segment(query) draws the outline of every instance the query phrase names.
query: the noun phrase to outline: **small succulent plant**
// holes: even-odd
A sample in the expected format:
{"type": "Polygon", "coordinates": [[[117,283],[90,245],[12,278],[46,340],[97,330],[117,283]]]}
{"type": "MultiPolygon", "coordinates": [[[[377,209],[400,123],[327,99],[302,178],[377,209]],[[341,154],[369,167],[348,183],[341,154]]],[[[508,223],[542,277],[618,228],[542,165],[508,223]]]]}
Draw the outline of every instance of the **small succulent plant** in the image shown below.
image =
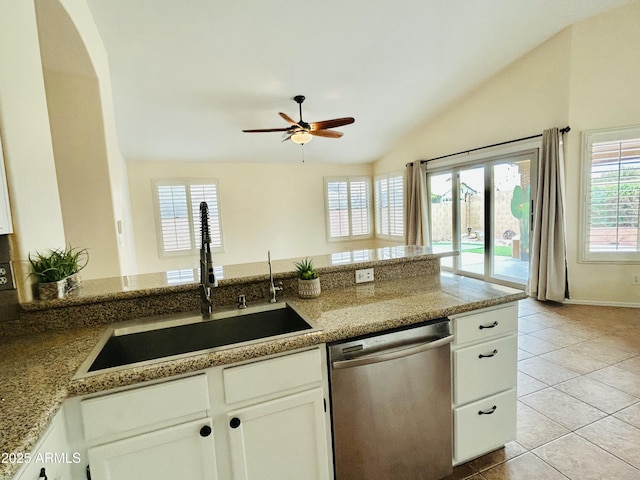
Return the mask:
{"type": "Polygon", "coordinates": [[[314,269],[313,264],[311,259],[306,258],[299,262],[295,262],[294,265],[299,279],[306,280],[310,280],[318,278],[318,274],[314,269]]]}
{"type": "Polygon", "coordinates": [[[74,248],[70,247],[55,249],[44,254],[36,252],[33,256],[29,253],[29,260],[32,270],[31,274],[37,278],[39,283],[57,282],[78,272],[84,268],[88,262],[88,253],[87,249],[74,248]]]}

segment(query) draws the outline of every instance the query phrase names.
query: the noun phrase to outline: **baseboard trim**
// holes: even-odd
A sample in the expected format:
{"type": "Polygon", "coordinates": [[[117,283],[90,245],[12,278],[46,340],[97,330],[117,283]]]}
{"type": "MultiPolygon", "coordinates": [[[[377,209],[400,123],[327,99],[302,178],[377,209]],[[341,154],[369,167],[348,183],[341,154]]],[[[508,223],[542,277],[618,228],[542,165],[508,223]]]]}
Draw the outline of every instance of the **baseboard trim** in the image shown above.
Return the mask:
{"type": "Polygon", "coordinates": [[[579,300],[565,299],[564,304],[584,305],[597,306],[612,306],[617,307],[636,308],[640,308],[640,303],[632,302],[611,302],[607,301],[587,300],[579,300]]]}

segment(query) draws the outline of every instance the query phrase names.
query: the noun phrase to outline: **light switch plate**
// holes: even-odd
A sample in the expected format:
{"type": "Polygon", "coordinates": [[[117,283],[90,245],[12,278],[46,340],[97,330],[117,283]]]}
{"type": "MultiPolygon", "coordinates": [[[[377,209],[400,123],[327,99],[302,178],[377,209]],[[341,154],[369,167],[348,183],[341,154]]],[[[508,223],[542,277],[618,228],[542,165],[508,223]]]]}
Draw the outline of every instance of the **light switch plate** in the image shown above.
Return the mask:
{"type": "Polygon", "coordinates": [[[5,263],[0,263],[0,290],[11,290],[15,288],[12,271],[11,262],[5,263]]]}

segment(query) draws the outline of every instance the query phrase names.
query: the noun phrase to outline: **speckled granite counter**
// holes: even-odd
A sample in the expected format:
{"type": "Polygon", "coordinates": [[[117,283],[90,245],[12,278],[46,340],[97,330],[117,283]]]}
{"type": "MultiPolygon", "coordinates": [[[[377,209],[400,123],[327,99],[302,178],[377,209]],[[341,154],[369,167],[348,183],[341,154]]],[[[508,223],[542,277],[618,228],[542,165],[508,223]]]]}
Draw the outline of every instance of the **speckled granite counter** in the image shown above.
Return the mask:
{"type": "MultiPolygon", "coordinates": [[[[284,298],[304,315],[321,327],[322,331],[236,348],[201,354],[164,362],[76,379],[72,378],[105,331],[105,325],[92,325],[59,331],[51,331],[0,340],[0,407],[0,452],[29,452],[68,395],[81,395],[220,365],[387,329],[525,298],[521,291],[454,275],[426,273],[403,278],[381,278],[372,283],[324,290],[321,298],[310,300],[284,298]]],[[[0,479],[9,479],[15,472],[15,465],[0,463],[0,479]]]]}

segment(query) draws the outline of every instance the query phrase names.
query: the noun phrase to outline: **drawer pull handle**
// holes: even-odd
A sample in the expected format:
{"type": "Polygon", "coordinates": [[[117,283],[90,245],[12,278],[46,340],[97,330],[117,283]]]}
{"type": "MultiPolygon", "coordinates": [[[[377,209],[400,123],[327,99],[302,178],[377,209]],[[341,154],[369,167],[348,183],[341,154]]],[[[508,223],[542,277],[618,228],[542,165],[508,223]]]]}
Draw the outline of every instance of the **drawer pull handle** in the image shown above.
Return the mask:
{"type": "Polygon", "coordinates": [[[499,350],[495,349],[489,354],[479,354],[478,358],[482,359],[483,358],[487,358],[494,357],[496,354],[497,356],[498,351],[499,350]]]}
{"type": "Polygon", "coordinates": [[[488,415],[492,414],[496,411],[497,407],[495,404],[491,409],[484,411],[482,410],[478,411],[478,415],[488,415]]]}
{"type": "Polygon", "coordinates": [[[495,328],[497,325],[498,327],[498,321],[494,321],[491,325],[480,325],[479,328],[480,330],[484,329],[495,328]]]}
{"type": "Polygon", "coordinates": [[[208,437],[212,432],[212,430],[210,426],[206,425],[200,429],[200,436],[204,437],[208,437]]]}
{"type": "Polygon", "coordinates": [[[233,417],[230,421],[230,427],[234,429],[239,427],[241,425],[241,421],[239,418],[235,417],[233,417]]]}

